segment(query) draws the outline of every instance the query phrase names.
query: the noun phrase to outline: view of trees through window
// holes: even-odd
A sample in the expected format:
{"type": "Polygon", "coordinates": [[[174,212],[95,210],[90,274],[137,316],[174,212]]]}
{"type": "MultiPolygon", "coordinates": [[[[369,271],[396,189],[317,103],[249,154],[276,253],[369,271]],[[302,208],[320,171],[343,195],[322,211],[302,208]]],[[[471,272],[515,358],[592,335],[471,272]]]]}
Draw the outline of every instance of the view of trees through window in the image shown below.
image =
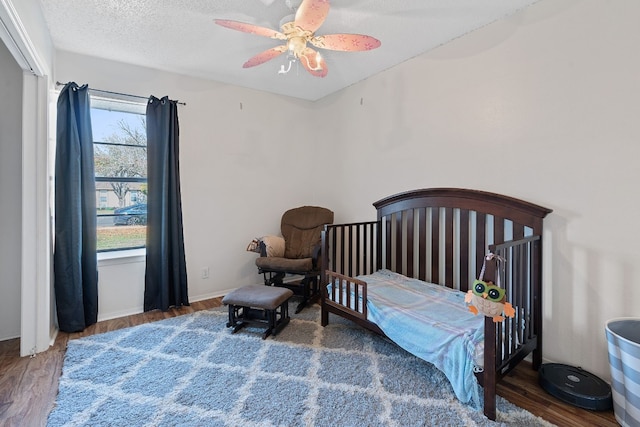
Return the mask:
{"type": "Polygon", "coordinates": [[[96,183],[97,229],[97,251],[121,250],[144,247],[146,242],[147,198],[147,149],[144,105],[120,102],[113,100],[96,99],[92,98],[91,116],[94,145],[94,159],[96,183]]]}

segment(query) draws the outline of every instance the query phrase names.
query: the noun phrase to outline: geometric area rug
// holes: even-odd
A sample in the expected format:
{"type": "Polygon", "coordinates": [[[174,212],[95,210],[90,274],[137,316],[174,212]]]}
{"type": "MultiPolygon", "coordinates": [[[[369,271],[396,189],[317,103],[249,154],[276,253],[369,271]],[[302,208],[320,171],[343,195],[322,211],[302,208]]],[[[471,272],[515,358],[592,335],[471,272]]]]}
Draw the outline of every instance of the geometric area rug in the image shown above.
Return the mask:
{"type": "Polygon", "coordinates": [[[291,313],[291,322],[276,336],[261,340],[261,328],[245,328],[233,335],[227,327],[227,309],[223,307],[69,341],[55,405],[48,419],[48,426],[383,426],[552,426],[545,421],[497,396],[497,422],[489,421],[481,412],[457,400],[445,376],[432,365],[413,356],[386,339],[337,317],[332,317],[328,327],[320,327],[318,306],[314,305],[297,314],[291,313]]]}

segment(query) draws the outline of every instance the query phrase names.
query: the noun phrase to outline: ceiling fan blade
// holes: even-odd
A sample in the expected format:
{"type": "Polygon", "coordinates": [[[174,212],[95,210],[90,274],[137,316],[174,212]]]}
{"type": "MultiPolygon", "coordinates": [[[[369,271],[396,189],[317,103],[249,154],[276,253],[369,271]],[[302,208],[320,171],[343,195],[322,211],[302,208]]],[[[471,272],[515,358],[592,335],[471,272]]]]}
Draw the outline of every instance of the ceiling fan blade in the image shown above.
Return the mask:
{"type": "Polygon", "coordinates": [[[355,34],[331,34],[327,35],[314,37],[308,41],[313,45],[320,48],[339,51],[365,51],[374,49],[380,46],[381,42],[373,37],[367,35],[355,34]]]}
{"type": "Polygon", "coordinates": [[[278,31],[268,28],[246,23],[231,20],[215,19],[214,22],[219,25],[228,28],[243,32],[271,38],[281,40],[286,40],[286,36],[278,31]]]}
{"type": "Polygon", "coordinates": [[[328,72],[328,68],[326,63],[324,59],[318,52],[308,46],[299,57],[300,62],[307,71],[314,76],[319,77],[325,77],[328,72]]]}
{"type": "Polygon", "coordinates": [[[295,17],[295,25],[309,32],[314,33],[322,24],[326,18],[329,12],[330,6],[329,0],[303,0],[296,12],[295,17]]]}
{"type": "Polygon", "coordinates": [[[286,44],[269,49],[254,56],[247,61],[243,64],[243,68],[248,68],[256,66],[266,62],[280,55],[287,50],[286,44]]]}

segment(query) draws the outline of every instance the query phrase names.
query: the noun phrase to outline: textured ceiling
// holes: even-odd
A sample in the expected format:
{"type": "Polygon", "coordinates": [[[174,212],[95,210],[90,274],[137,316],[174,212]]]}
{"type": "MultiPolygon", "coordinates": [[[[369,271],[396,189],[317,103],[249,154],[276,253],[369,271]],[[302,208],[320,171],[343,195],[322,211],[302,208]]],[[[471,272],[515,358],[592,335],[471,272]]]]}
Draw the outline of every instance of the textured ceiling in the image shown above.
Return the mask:
{"type": "Polygon", "coordinates": [[[42,9],[56,49],[89,55],[217,81],[313,101],[328,95],[490,23],[508,16],[538,0],[334,0],[326,20],[315,34],[350,33],[368,34],[383,42],[379,49],[363,52],[341,52],[320,50],[328,66],[328,75],[323,78],[311,76],[302,67],[287,74],[278,74],[281,65],[287,63],[284,55],[256,67],[243,69],[244,62],[258,53],[279,45],[280,41],[228,29],[214,24],[214,19],[231,19],[279,30],[281,19],[296,12],[288,6],[297,0],[41,0],[42,9]]]}

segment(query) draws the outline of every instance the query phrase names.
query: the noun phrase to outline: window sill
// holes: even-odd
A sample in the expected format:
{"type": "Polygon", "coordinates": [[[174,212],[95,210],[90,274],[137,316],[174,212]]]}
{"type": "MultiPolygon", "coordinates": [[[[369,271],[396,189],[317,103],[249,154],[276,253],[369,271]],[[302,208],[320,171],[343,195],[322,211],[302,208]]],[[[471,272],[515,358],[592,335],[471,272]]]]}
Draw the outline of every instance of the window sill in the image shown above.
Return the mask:
{"type": "Polygon", "coordinates": [[[130,263],[144,262],[146,257],[146,248],[140,248],[138,249],[132,249],[119,251],[101,252],[97,254],[98,266],[103,266],[130,263]]]}

